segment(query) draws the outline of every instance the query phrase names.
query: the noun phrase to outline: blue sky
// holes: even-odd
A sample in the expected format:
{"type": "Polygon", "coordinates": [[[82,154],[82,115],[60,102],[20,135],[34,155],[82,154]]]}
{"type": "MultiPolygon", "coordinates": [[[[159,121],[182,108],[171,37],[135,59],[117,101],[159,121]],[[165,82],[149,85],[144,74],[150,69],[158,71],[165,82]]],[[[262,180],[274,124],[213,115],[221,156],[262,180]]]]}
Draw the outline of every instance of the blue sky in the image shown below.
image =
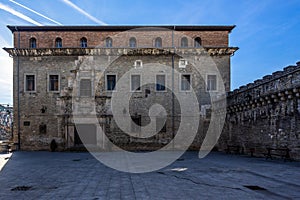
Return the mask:
{"type": "Polygon", "coordinates": [[[0,103],[12,103],[12,60],[1,47],[12,47],[12,36],[10,31],[5,26],[10,25],[101,25],[105,24],[112,25],[120,25],[124,24],[129,25],[158,25],[162,24],[191,25],[237,25],[230,35],[230,46],[236,46],[240,48],[232,58],[232,89],[251,82],[275,71],[280,70],[286,66],[293,65],[300,60],[300,1],[296,0],[290,0],[286,1],[278,0],[242,0],[244,1],[211,0],[93,0],[0,0],[0,71],[0,103]]]}

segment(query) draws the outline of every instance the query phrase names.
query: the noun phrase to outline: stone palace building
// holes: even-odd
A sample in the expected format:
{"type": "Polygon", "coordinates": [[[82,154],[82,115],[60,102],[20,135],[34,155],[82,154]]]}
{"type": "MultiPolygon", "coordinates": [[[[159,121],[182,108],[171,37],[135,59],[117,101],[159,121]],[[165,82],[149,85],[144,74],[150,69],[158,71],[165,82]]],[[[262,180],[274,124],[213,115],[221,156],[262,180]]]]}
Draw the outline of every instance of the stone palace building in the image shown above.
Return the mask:
{"type": "Polygon", "coordinates": [[[197,122],[196,135],[189,145],[191,149],[199,149],[205,137],[205,133],[209,127],[212,110],[212,99],[224,98],[226,92],[230,92],[230,58],[238,48],[229,46],[229,34],[235,26],[72,26],[7,26],[13,32],[14,44],[13,48],[4,48],[13,59],[14,88],[13,92],[14,108],[14,141],[23,150],[49,150],[51,141],[55,140],[59,150],[82,148],[84,144],[104,150],[113,150],[112,143],[123,149],[134,150],[155,150],[170,143],[180,129],[181,124],[193,127],[189,121],[182,123],[181,101],[187,103],[190,98],[191,94],[195,94],[197,102],[196,107],[190,112],[195,112],[198,116],[191,115],[191,122],[193,117],[200,118],[197,122]],[[112,97],[119,92],[130,95],[128,108],[122,107],[120,112],[114,115],[112,111],[119,106],[112,106],[112,97]],[[155,121],[153,131],[157,133],[148,137],[142,136],[144,132],[143,127],[148,125],[155,121]],[[149,109],[156,103],[164,107],[163,111],[149,113],[149,109]],[[129,121],[125,120],[122,127],[116,123],[116,115],[122,116],[117,120],[122,120],[130,117],[129,121]],[[83,116],[82,120],[76,121],[76,116],[83,116]],[[98,134],[100,129],[105,131],[105,135],[98,134]],[[117,81],[122,83],[119,87],[117,81]]]}

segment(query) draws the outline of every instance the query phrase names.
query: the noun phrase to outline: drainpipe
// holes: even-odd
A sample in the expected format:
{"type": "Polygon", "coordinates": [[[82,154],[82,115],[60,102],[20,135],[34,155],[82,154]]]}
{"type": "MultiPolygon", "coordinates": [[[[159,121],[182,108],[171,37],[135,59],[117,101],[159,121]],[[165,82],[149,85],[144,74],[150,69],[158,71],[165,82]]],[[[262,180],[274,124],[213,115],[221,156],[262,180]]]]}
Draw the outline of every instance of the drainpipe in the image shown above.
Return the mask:
{"type": "Polygon", "coordinates": [[[69,114],[67,114],[67,123],[66,121],[67,128],[66,126],[67,132],[67,142],[66,140],[67,146],[67,150],[69,147],[69,123],[68,125],[69,119],[69,114]]]}
{"type": "Polygon", "coordinates": [[[175,125],[174,112],[175,114],[174,109],[175,109],[174,100],[175,96],[174,98],[174,58],[175,52],[174,39],[174,35],[175,27],[174,25],[172,32],[172,48],[174,49],[174,53],[172,55],[172,136],[173,140],[172,147],[174,151],[175,145],[175,127],[174,127],[175,125]]]}
{"type": "MultiPolygon", "coordinates": [[[[20,63],[19,56],[17,53],[17,119],[18,117],[17,123],[18,129],[17,127],[18,141],[18,150],[21,150],[21,146],[20,133],[20,73],[19,75],[20,67],[20,63]]],[[[18,50],[20,47],[20,33],[17,28],[17,26],[15,26],[15,28],[18,33],[18,50]]]]}

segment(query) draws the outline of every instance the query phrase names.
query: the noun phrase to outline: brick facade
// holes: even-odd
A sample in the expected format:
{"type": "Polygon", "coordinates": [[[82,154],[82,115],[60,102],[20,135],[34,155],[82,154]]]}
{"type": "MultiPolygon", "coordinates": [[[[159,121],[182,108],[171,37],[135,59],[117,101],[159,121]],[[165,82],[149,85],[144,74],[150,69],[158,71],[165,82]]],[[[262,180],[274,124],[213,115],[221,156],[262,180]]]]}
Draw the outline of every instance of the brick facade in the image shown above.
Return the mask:
{"type": "MultiPolygon", "coordinates": [[[[84,26],[79,32],[78,27],[63,28],[52,31],[47,29],[44,32],[42,28],[35,30],[23,28],[27,31],[20,31],[19,33],[15,27],[9,27],[14,33],[14,46],[18,47],[19,44],[21,48],[29,48],[29,42],[30,38],[37,38],[37,48],[55,48],[55,38],[61,38],[63,43],[63,47],[68,48],[73,48],[80,47],[80,38],[85,37],[88,42],[88,47],[105,47],[105,39],[108,37],[114,38],[113,47],[129,47],[129,38],[134,36],[137,40],[137,47],[154,47],[154,41],[157,36],[162,38],[163,47],[172,47],[172,30],[166,29],[171,27],[148,28],[150,27],[138,27],[135,29],[132,27],[123,28],[113,27],[110,29],[104,29],[93,27],[85,27],[92,30],[86,31],[84,26]],[[20,44],[18,42],[19,38],[18,34],[20,34],[20,44]],[[123,34],[125,30],[128,33],[123,34]]],[[[221,27],[215,30],[209,27],[190,27],[187,32],[184,27],[178,29],[181,31],[176,31],[174,37],[174,46],[180,47],[180,39],[184,36],[188,37],[189,47],[193,47],[194,43],[193,38],[200,37],[202,42],[202,46],[221,47],[228,47],[228,35],[233,27],[231,27],[221,27]]]]}

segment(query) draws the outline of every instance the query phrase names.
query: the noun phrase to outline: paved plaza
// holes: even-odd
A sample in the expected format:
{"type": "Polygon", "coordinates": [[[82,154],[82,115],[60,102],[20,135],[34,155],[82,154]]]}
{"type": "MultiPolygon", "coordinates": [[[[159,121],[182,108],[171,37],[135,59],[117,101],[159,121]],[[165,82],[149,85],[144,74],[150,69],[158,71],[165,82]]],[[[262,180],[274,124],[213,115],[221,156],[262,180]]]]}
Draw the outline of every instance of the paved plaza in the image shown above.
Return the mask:
{"type": "MultiPolygon", "coordinates": [[[[92,199],[175,199],[300,199],[300,162],[285,162],[281,160],[268,160],[239,155],[230,155],[222,153],[213,152],[203,159],[199,159],[196,152],[188,152],[171,165],[157,171],[146,173],[136,174],[120,172],[105,166],[88,153],[53,152],[14,152],[9,160],[9,154],[0,154],[0,168],[4,160],[8,161],[0,173],[0,199],[92,199]]],[[[115,153],[107,153],[108,156],[115,153]]]]}

